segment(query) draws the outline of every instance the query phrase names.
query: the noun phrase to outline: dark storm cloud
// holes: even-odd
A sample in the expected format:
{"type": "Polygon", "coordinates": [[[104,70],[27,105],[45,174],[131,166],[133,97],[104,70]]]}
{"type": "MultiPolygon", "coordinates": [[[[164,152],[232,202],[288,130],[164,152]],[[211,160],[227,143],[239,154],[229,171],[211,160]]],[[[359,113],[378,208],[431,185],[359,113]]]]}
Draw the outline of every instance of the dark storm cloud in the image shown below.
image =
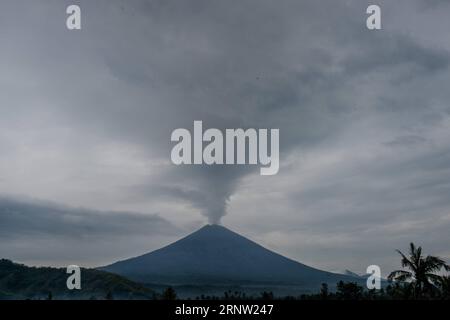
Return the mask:
{"type": "Polygon", "coordinates": [[[23,199],[0,196],[0,237],[7,239],[14,236],[37,235],[44,235],[58,237],[73,237],[77,238],[92,237],[113,237],[127,235],[131,233],[170,233],[176,231],[176,228],[169,222],[155,214],[151,215],[141,214],[126,212],[108,212],[70,207],[53,203],[35,200],[23,199]]]}
{"type": "Polygon", "coordinates": [[[420,1],[420,5],[424,8],[430,9],[431,8],[439,8],[447,6],[447,7],[449,6],[449,2],[445,0],[431,0],[427,1],[420,1]]]}
{"type": "Polygon", "coordinates": [[[349,74],[357,72],[361,73],[374,72],[385,72],[391,68],[400,68],[403,66],[407,66],[408,75],[421,76],[425,76],[430,73],[438,72],[448,67],[450,60],[449,52],[445,50],[434,48],[427,48],[416,42],[410,36],[393,36],[390,34],[384,34],[375,39],[380,41],[384,45],[380,46],[373,46],[368,41],[375,41],[366,39],[366,47],[361,46],[357,52],[357,54],[353,54],[343,62],[349,74]]]}
{"type": "MultiPolygon", "coordinates": [[[[164,224],[157,216],[111,213],[111,219],[102,224],[103,211],[158,212],[171,221],[196,221],[199,213],[216,223],[228,212],[226,219],[236,226],[248,224],[250,234],[286,233],[295,240],[295,226],[308,229],[311,239],[321,239],[330,232],[336,241],[355,244],[365,232],[352,232],[377,226],[381,233],[396,229],[389,220],[401,221],[405,219],[415,226],[426,210],[433,218],[445,220],[447,203],[449,93],[445,86],[450,82],[447,27],[435,28],[432,17],[423,16],[422,8],[448,10],[443,1],[381,1],[384,30],[372,32],[365,28],[366,9],[370,1],[299,1],[295,0],[183,1],[162,0],[106,1],[78,1],[82,8],[83,28],[80,32],[65,31],[63,14],[70,1],[56,2],[5,1],[0,16],[3,46],[0,62],[2,69],[0,104],[1,120],[0,192],[14,192],[89,207],[106,208],[101,211],[69,209],[73,222],[67,225],[64,211],[43,205],[19,207],[29,216],[38,211],[40,216],[23,224],[25,213],[2,218],[9,226],[0,229],[4,236],[15,231],[48,233],[61,227],[60,236],[89,232],[145,233],[155,225],[164,224]],[[205,128],[280,128],[281,173],[274,177],[259,177],[254,167],[235,167],[175,166],[170,164],[170,133],[177,128],[192,128],[193,120],[202,120],[205,128]],[[414,26],[419,17],[428,23],[414,26]],[[341,234],[332,234],[334,225],[341,234]]],[[[334,261],[347,262],[345,253],[337,248],[334,261]]],[[[425,229],[436,230],[428,222],[417,234],[425,235],[425,229]]],[[[309,243],[310,253],[319,247],[309,243]]],[[[440,242],[446,238],[438,228],[440,242]]]]}
{"type": "MultiPolygon", "coordinates": [[[[108,66],[117,77],[127,83],[144,85],[159,91],[169,90],[170,98],[157,107],[158,123],[154,123],[148,131],[149,137],[155,131],[169,135],[171,129],[178,127],[191,127],[193,120],[200,119],[209,127],[225,128],[236,127],[272,127],[281,128],[282,157],[292,149],[317,143],[349,124],[349,113],[358,109],[353,98],[353,84],[365,75],[386,72],[390,82],[408,81],[412,73],[424,77],[448,67],[449,56],[446,51],[421,46],[409,37],[401,35],[368,36],[367,30],[361,27],[361,21],[356,9],[364,6],[347,7],[333,1],[335,15],[327,16],[328,21],[320,21],[321,28],[315,35],[304,32],[320,25],[315,18],[324,15],[324,9],[333,2],[315,4],[307,1],[299,2],[286,1],[281,6],[273,6],[272,2],[240,1],[237,8],[217,1],[197,3],[193,6],[188,3],[176,4],[169,2],[141,2],[141,13],[150,27],[144,38],[124,36],[127,50],[147,38],[158,49],[144,48],[148,56],[139,51],[125,52],[115,47],[107,52],[108,66]],[[323,47],[320,42],[339,43],[339,46],[323,47]],[[130,68],[130,61],[140,66],[130,68]],[[300,18],[291,12],[301,13],[300,18]],[[324,26],[333,24],[333,29],[324,26]]],[[[251,171],[231,168],[212,170],[184,166],[183,170],[170,170],[167,175],[175,175],[177,181],[183,181],[183,186],[175,186],[167,188],[184,192],[168,192],[189,201],[213,222],[217,222],[226,212],[226,203],[240,179],[251,171]]],[[[155,111],[152,107],[144,108],[140,105],[127,111],[132,116],[126,135],[136,133],[141,139],[146,131],[139,130],[145,126],[135,126],[138,118],[147,120],[155,111]]],[[[159,141],[152,140],[152,149],[159,144],[162,154],[168,154],[170,145],[160,145],[165,140],[156,132],[159,141]]],[[[403,98],[396,96],[390,104],[405,104],[403,98]]],[[[121,118],[121,128],[128,127],[127,118],[121,118]]],[[[370,90],[369,83],[364,90],[370,90]]],[[[408,102],[409,107],[416,107],[408,102]]]]}
{"type": "Polygon", "coordinates": [[[65,266],[72,264],[89,267],[95,267],[113,262],[120,258],[125,258],[153,250],[177,238],[181,230],[157,214],[141,214],[129,212],[105,211],[71,207],[50,202],[19,197],[0,196],[0,250],[2,258],[6,258],[35,265],[44,265],[65,266]]]}

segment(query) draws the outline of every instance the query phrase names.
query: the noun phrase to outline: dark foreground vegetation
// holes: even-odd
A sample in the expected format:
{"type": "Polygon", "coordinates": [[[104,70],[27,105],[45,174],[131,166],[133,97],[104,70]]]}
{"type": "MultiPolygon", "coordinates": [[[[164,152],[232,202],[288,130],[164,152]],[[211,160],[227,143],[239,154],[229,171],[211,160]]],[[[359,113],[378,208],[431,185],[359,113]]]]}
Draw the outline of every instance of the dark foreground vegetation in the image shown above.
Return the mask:
{"type": "MultiPolygon", "coordinates": [[[[243,292],[236,291],[232,292],[225,292],[222,297],[201,295],[194,298],[198,300],[246,300],[250,299],[261,300],[271,300],[275,299],[290,300],[450,300],[450,276],[446,274],[438,274],[436,273],[450,271],[450,266],[446,264],[444,260],[438,257],[432,256],[422,256],[422,247],[417,247],[411,242],[409,253],[405,254],[399,250],[397,250],[401,257],[401,266],[407,270],[395,270],[388,275],[389,284],[379,290],[368,290],[362,286],[355,282],[345,282],[341,281],[337,283],[335,292],[330,292],[327,284],[323,283],[318,294],[304,294],[296,296],[277,297],[271,292],[263,292],[257,297],[249,297],[243,292]]],[[[177,298],[176,293],[173,288],[168,288],[162,295],[162,299],[172,300],[177,298]]]]}
{"type": "Polygon", "coordinates": [[[83,278],[82,285],[82,290],[68,290],[66,284],[68,275],[65,269],[61,268],[39,267],[30,267],[20,264],[14,263],[10,260],[0,259],[0,300],[22,299],[111,299],[115,298],[126,299],[152,299],[155,295],[153,291],[141,285],[131,281],[123,277],[110,273],[93,269],[82,269],[83,278]]]}
{"type": "MultiPolygon", "coordinates": [[[[450,277],[448,273],[450,268],[443,259],[433,256],[423,256],[421,247],[417,247],[411,242],[408,255],[398,251],[401,257],[401,264],[404,269],[392,271],[387,280],[380,290],[368,290],[359,283],[355,282],[340,282],[336,284],[336,290],[330,290],[327,284],[323,283],[315,294],[300,294],[296,296],[277,297],[271,292],[262,292],[258,295],[250,295],[240,291],[227,291],[222,296],[210,295],[202,295],[191,297],[196,300],[338,300],[450,300],[450,277]]],[[[67,290],[66,283],[68,275],[65,269],[60,268],[36,267],[29,267],[2,259],[0,263],[0,300],[35,299],[100,299],[104,300],[125,299],[135,299],[146,300],[150,299],[165,300],[174,300],[178,298],[176,290],[170,287],[158,293],[142,285],[112,273],[91,269],[83,269],[82,290],[67,290]]]]}

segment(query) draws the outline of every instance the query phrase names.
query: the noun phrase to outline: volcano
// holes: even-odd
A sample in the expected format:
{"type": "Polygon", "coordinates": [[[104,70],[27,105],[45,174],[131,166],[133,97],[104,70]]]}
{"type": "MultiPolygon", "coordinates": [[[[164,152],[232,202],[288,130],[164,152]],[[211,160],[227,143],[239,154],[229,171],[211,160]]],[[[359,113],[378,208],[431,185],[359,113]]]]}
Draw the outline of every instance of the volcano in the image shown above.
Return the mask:
{"type": "Polygon", "coordinates": [[[206,225],[195,232],[165,247],[143,255],[114,263],[99,269],[115,273],[136,281],[147,283],[175,285],[272,285],[281,286],[285,285],[308,288],[319,288],[322,283],[328,283],[333,286],[339,281],[358,281],[362,280],[351,276],[322,271],[295,261],[269,250],[254,242],[222,226],[216,225],[206,225]]]}

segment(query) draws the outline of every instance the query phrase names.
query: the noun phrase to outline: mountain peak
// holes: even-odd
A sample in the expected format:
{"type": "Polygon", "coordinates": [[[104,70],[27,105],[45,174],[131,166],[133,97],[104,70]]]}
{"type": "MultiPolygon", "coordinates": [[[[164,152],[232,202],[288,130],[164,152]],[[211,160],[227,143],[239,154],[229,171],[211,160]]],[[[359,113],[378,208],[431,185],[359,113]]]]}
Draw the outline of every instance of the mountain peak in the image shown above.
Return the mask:
{"type": "Polygon", "coordinates": [[[199,229],[198,230],[198,231],[203,230],[226,230],[232,232],[230,229],[220,224],[207,224],[205,225],[199,229]]]}
{"type": "Polygon", "coordinates": [[[227,233],[231,235],[231,234],[238,235],[238,234],[227,228],[221,225],[217,224],[207,224],[190,234],[191,235],[198,234],[198,233],[202,234],[215,233],[227,233]]]}
{"type": "Polygon", "coordinates": [[[198,231],[202,230],[217,229],[223,229],[230,230],[225,227],[219,224],[207,224],[205,225],[199,229],[198,230],[198,231]]]}
{"type": "Polygon", "coordinates": [[[316,269],[285,257],[267,249],[256,243],[234,232],[223,226],[215,224],[207,224],[198,230],[167,246],[149,253],[104,267],[105,270],[123,275],[135,280],[151,283],[172,284],[197,284],[250,283],[307,284],[318,286],[323,282],[331,281],[336,283],[336,279],[344,279],[348,276],[334,274],[316,269]]]}
{"type": "Polygon", "coordinates": [[[207,224],[196,231],[173,243],[159,250],[171,248],[177,248],[186,252],[190,250],[203,251],[203,253],[213,254],[216,251],[230,250],[231,247],[242,246],[246,247],[249,246],[259,246],[258,244],[221,225],[215,224],[207,224]]]}

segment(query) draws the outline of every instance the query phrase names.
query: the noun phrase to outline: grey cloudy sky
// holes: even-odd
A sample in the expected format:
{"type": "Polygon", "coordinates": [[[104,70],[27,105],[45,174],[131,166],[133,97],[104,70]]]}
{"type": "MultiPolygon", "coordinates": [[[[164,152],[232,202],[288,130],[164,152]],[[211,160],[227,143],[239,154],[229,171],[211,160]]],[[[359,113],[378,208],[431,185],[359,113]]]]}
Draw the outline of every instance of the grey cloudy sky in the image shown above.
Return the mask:
{"type": "Polygon", "coordinates": [[[38,1],[2,0],[0,15],[0,240],[0,256],[31,264],[76,264],[96,266],[153,250],[198,228],[208,221],[221,220],[222,224],[274,250],[312,266],[328,270],[350,269],[362,273],[369,264],[379,264],[384,274],[400,265],[394,249],[407,247],[410,240],[423,245],[426,251],[450,259],[450,90],[450,4],[446,1],[405,0],[376,1],[382,7],[382,31],[370,31],[365,28],[366,8],[372,1],[350,0],[277,0],[196,0],[188,1],[154,0],[38,1]],[[175,166],[170,163],[170,133],[178,127],[192,128],[193,120],[202,120],[205,127],[226,128],[280,128],[280,172],[274,176],[260,176],[258,168],[242,166],[211,167],[175,166]],[[75,3],[82,7],[82,31],[68,31],[65,27],[66,7],[75,3]]]}

